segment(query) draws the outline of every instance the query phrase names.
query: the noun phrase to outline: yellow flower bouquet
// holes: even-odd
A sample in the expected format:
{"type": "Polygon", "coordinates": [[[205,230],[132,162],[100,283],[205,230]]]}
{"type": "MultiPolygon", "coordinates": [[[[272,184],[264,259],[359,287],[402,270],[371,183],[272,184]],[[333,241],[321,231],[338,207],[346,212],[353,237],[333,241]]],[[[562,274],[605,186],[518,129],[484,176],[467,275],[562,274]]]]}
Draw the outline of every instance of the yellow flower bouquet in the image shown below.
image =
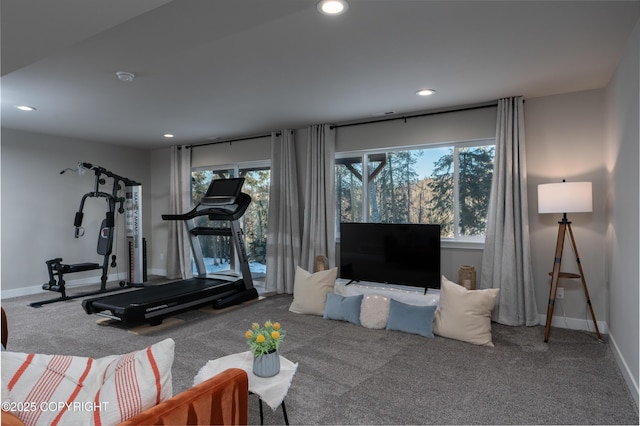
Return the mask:
{"type": "Polygon", "coordinates": [[[280,323],[276,322],[266,321],[262,329],[258,323],[253,323],[251,329],[247,330],[245,334],[249,348],[253,353],[256,358],[276,351],[283,340],[285,336],[285,331],[281,329],[280,323]]]}

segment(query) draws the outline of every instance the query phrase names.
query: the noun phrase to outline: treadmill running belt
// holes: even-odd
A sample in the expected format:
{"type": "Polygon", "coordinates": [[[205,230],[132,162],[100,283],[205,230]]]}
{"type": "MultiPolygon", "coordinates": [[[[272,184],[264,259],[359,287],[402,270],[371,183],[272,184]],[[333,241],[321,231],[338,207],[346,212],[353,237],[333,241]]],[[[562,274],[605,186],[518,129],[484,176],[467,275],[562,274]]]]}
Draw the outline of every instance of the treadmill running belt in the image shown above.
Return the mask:
{"type": "Polygon", "coordinates": [[[145,287],[139,290],[97,298],[84,300],[82,304],[85,311],[89,314],[93,313],[121,321],[127,324],[132,324],[148,322],[152,325],[160,324],[165,316],[188,310],[200,306],[206,305],[239,293],[245,288],[242,279],[233,282],[210,278],[192,278],[184,280],[161,285],[145,287]],[[107,310],[111,313],[101,313],[107,310]]]}

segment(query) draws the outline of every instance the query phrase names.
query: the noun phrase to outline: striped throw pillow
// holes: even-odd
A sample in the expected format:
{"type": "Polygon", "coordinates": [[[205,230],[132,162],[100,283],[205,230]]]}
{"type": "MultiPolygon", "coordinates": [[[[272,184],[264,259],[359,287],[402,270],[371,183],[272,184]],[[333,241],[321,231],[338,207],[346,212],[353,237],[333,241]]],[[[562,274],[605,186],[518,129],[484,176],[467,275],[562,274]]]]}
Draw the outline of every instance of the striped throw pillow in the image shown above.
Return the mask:
{"type": "Polygon", "coordinates": [[[12,352],[1,352],[2,369],[3,409],[10,408],[27,426],[38,425],[55,425],[78,424],[107,426],[117,424],[171,397],[172,393],[171,367],[173,363],[175,342],[171,339],[166,339],[143,350],[123,355],[113,355],[97,359],[62,355],[31,354],[12,352]]]}

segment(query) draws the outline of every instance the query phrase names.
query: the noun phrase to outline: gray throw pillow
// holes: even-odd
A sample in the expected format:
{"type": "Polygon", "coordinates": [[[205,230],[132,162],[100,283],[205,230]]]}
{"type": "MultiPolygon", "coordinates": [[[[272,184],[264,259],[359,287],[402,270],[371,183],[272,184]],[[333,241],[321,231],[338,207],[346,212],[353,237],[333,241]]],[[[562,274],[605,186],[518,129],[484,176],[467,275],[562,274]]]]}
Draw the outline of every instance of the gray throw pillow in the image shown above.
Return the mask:
{"type": "Polygon", "coordinates": [[[347,321],[360,326],[360,311],[362,300],[364,295],[345,297],[338,295],[332,292],[326,294],[327,296],[325,310],[323,318],[334,320],[347,321]]]}
{"type": "Polygon", "coordinates": [[[428,306],[420,306],[410,305],[391,299],[390,302],[389,316],[387,324],[387,330],[393,330],[416,334],[429,338],[435,338],[432,330],[435,311],[437,307],[436,305],[428,306]]]}

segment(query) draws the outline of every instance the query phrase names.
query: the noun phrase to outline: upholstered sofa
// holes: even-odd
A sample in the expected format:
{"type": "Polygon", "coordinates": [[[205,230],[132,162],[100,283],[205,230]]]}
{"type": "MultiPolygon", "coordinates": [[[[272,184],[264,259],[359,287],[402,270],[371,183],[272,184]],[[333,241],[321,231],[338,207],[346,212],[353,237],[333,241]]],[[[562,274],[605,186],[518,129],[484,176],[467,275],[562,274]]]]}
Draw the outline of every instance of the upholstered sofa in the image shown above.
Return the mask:
{"type": "MultiPolygon", "coordinates": [[[[142,425],[211,425],[215,424],[234,425],[248,424],[248,376],[244,370],[231,368],[191,388],[161,402],[129,418],[120,424],[125,426],[142,425]]],[[[19,417],[11,412],[2,410],[1,416],[2,426],[22,425],[26,424],[19,417]]],[[[7,348],[8,332],[6,313],[2,308],[2,342],[3,348],[7,348]]]]}

